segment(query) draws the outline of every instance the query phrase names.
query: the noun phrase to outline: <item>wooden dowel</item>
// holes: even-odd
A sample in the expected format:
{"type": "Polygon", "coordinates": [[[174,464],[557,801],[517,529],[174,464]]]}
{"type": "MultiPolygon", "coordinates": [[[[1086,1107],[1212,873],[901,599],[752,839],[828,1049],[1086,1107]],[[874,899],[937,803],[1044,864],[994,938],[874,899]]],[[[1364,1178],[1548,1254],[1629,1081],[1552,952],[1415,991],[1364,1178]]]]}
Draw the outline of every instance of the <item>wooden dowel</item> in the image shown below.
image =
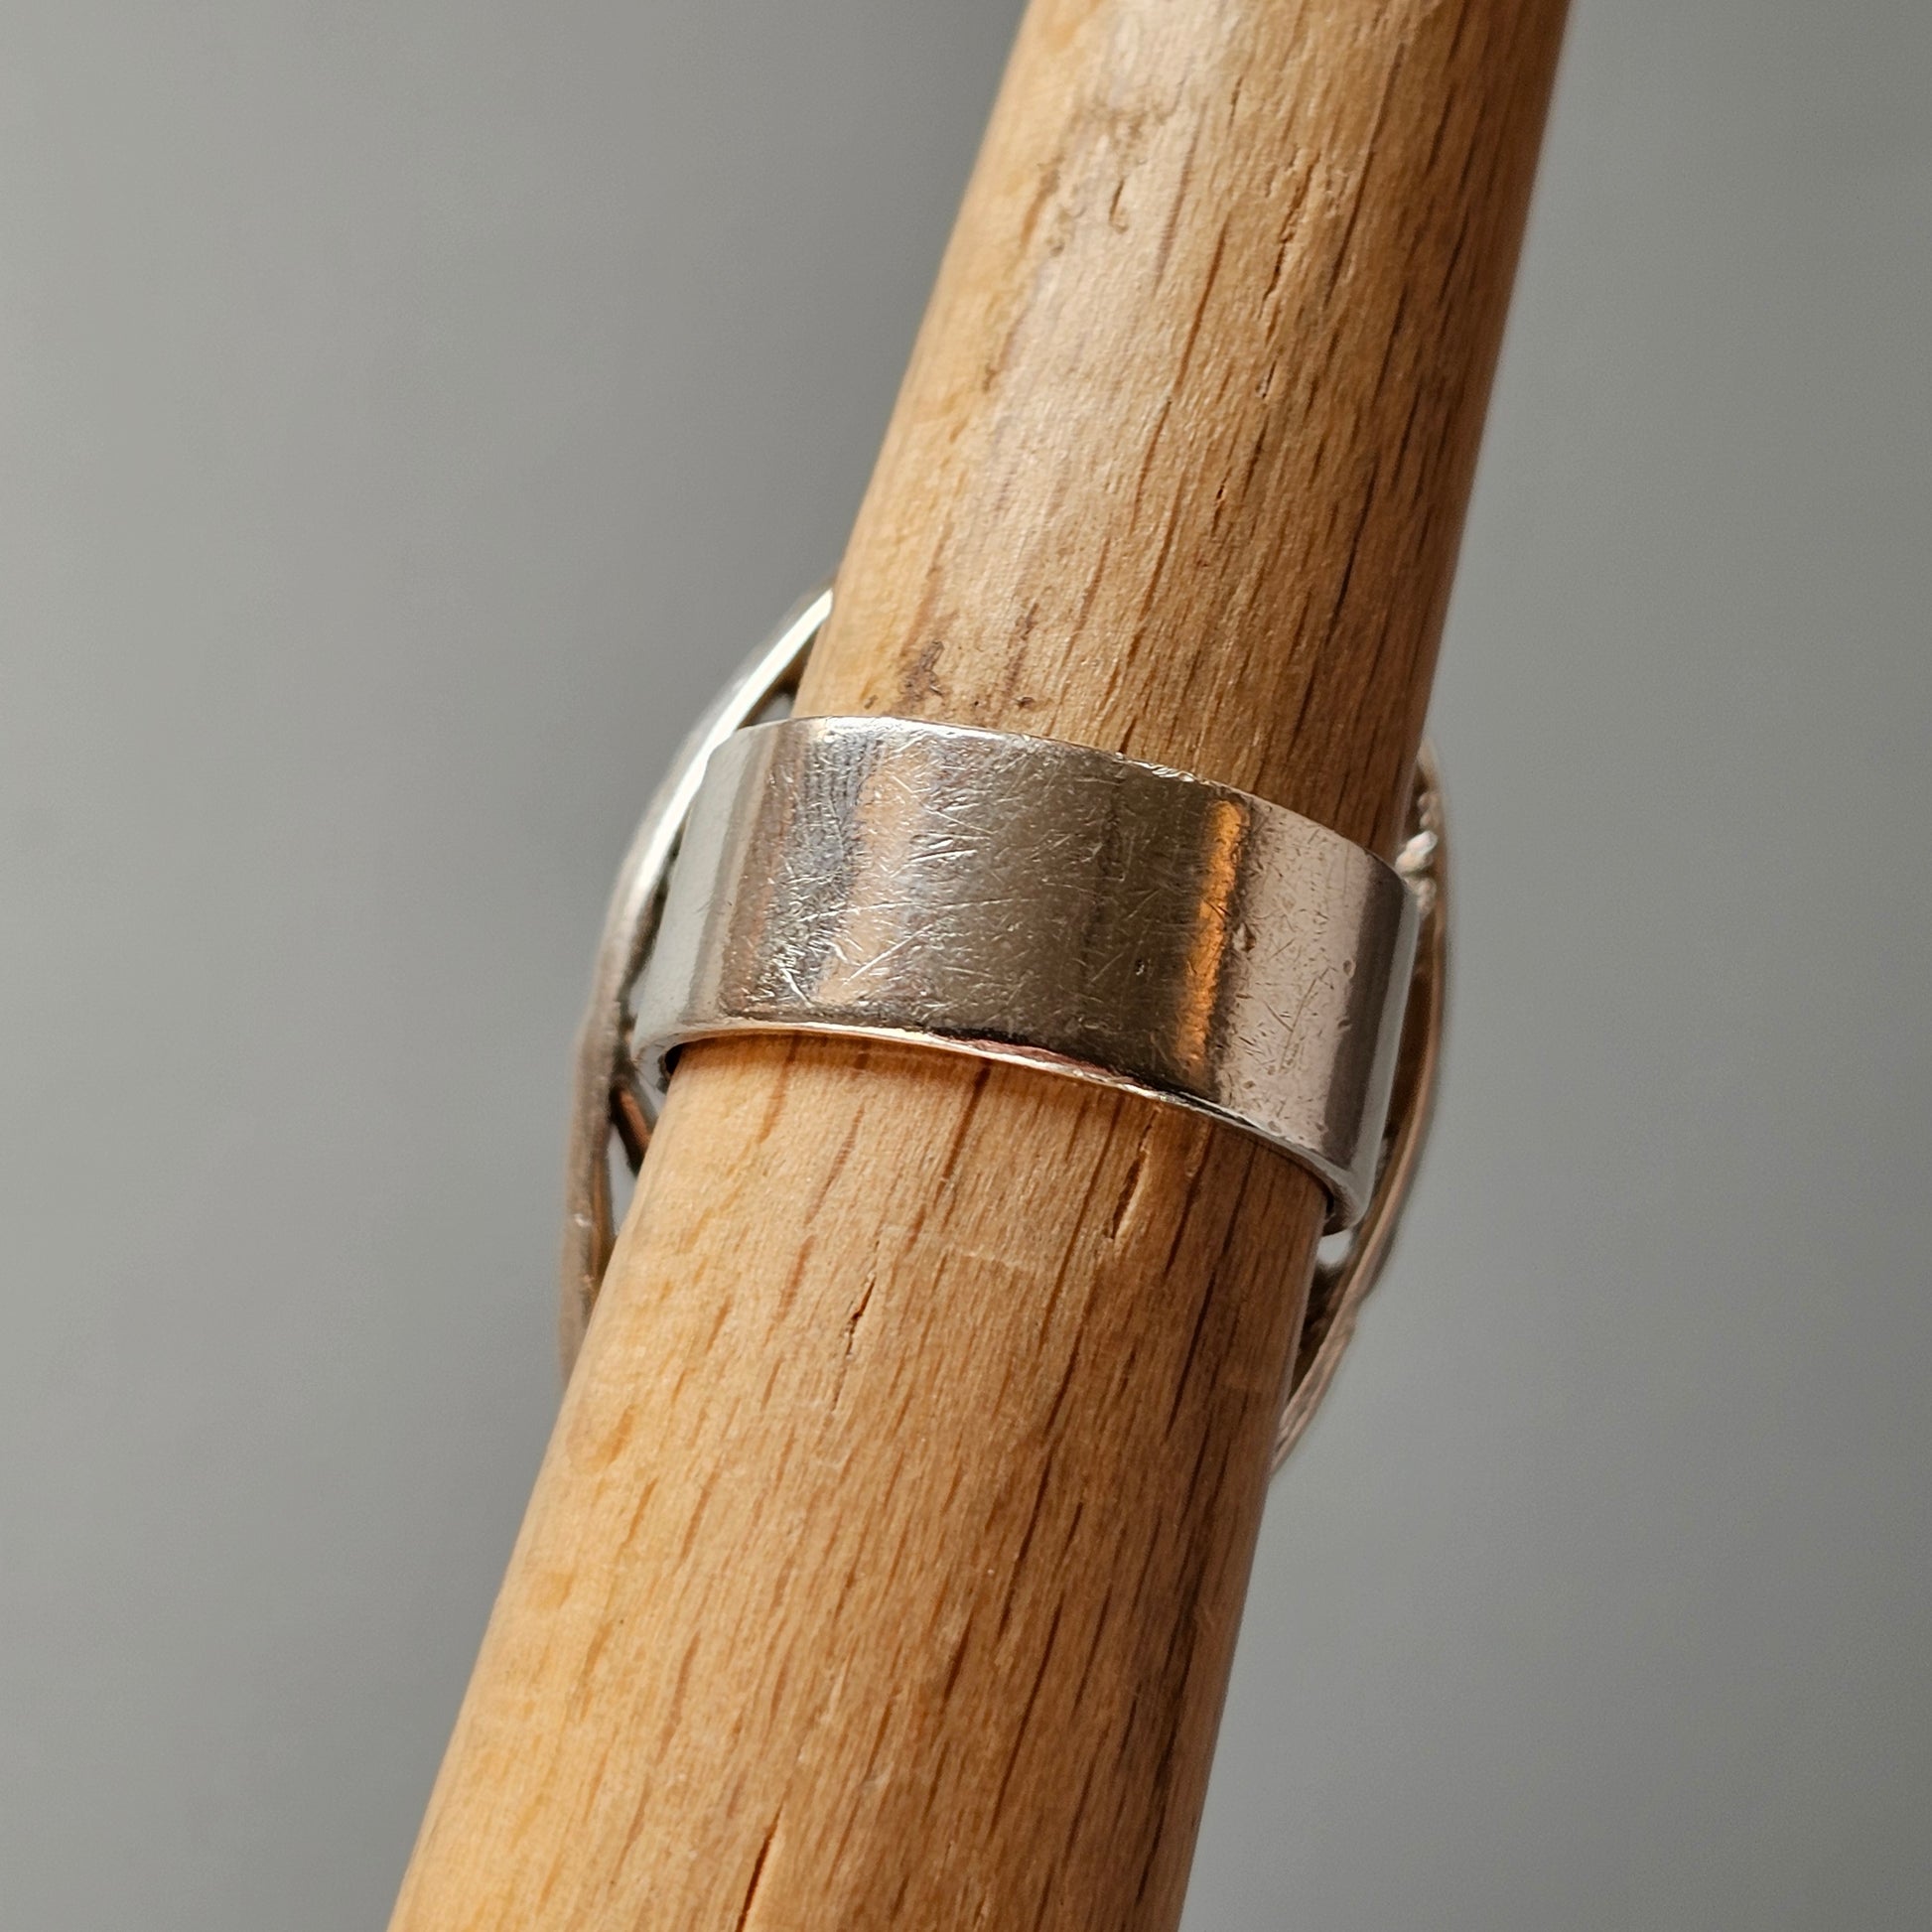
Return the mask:
{"type": "MultiPolygon", "coordinates": [[[[805,1040],[709,1045],[686,1054],[556,1430],[396,1910],[394,1932],[851,1932],[854,1927],[1173,1928],[1177,1918],[1265,1486],[1268,1449],[1323,1202],[1299,1169],[1194,1117],[1050,1076],[900,1048],[805,1040]]],[[[1243,785],[1387,849],[1417,742],[1560,36],[1562,0],[1035,0],[1026,20],[800,702],[809,710],[915,714],[1088,742],[1243,785]]]]}

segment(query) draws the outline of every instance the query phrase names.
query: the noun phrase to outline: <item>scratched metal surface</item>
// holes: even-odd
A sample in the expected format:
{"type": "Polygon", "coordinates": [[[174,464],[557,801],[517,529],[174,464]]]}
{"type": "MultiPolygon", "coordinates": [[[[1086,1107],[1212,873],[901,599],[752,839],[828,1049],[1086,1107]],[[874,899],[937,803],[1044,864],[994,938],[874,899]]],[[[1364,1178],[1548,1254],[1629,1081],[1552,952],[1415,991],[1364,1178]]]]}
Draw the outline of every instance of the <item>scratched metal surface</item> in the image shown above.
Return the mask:
{"type": "Polygon", "coordinates": [[[938,1039],[1174,1099],[1261,1136],[1314,1170],[1353,1220],[1372,1186],[1416,936],[1416,902],[1395,870],[1326,828],[1237,790],[1173,775],[1107,753],[1048,741],[886,719],[798,719],[742,732],[712,755],[635,1002],[640,1056],[709,1035],[791,1029],[938,1039]]]}

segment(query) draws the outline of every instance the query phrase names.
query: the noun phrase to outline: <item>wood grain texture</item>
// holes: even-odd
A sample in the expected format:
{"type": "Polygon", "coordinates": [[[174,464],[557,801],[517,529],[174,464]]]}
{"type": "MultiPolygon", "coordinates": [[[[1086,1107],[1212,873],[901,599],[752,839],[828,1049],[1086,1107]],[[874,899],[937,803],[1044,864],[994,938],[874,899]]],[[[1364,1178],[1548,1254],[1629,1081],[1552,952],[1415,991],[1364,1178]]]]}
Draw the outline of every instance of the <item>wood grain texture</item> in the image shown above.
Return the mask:
{"type": "MultiPolygon", "coordinates": [[[[1177,1920],[1322,1199],[1294,1166],[1187,1115],[1046,1075],[896,1047],[804,1039],[711,1045],[686,1054],[565,1404],[395,1912],[395,1932],[794,1932],[795,1928],[1171,1928],[1177,1920]]],[[[802,707],[919,715],[1085,741],[1245,786],[1388,849],[1419,734],[1560,35],[1562,0],[1036,0],[1027,18],[850,550],[802,707]]]]}

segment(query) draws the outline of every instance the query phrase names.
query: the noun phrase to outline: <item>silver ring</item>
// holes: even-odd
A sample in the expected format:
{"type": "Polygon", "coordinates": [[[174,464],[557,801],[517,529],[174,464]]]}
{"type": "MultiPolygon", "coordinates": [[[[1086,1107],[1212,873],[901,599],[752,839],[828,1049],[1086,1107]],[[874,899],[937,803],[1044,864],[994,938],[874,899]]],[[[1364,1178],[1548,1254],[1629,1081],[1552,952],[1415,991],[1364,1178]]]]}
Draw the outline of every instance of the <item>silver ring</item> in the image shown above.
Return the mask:
{"type": "Polygon", "coordinates": [[[818,1032],[898,1039],[1035,1065],[1188,1107],[1255,1135],[1317,1174],[1333,1202],[1332,1227],[1355,1227],[1346,1257],[1322,1272],[1277,1442],[1278,1460],[1307,1423],[1391,1235],[1435,1075],[1444,927],[1440,802],[1432,778],[1419,778],[1418,824],[1396,868],[1314,822],[1242,792],[1080,745],[898,719],[802,719],[752,729],[795,679],[830,607],[822,593],[778,634],[701,725],[647,815],[615,899],[580,1054],[562,1312],[568,1358],[607,1263],[612,1235],[607,1144],[614,1127],[635,1169],[677,1048],[696,1039],[754,1032],[818,1032]],[[1404,1010],[1429,1022],[1427,1051],[1404,1033],[1404,1010]]]}
{"type": "Polygon", "coordinates": [[[890,717],[793,719],[741,732],[714,751],[689,814],[654,944],[635,995],[634,1053],[645,1087],[661,1091],[675,1050],[697,1039],[756,1032],[831,1033],[929,1044],[1031,1064],[1185,1106],[1257,1136],[1312,1172],[1331,1195],[1334,1226],[1352,1226],[1365,1210],[1377,1164],[1419,914],[1396,870],[1322,825],[1244,793],[1078,744],[890,717]]]}

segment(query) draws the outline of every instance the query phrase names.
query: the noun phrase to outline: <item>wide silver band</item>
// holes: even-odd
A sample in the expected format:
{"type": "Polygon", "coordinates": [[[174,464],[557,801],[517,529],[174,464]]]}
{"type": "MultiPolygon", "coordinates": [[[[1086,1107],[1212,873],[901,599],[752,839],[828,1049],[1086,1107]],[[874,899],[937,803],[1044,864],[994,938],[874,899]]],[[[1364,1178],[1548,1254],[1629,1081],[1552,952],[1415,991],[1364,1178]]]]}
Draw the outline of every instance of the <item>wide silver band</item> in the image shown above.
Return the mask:
{"type": "Polygon", "coordinates": [[[580,1059],[564,1280],[566,1355],[570,1355],[608,1260],[612,1224],[605,1149],[614,1125],[636,1166],[675,1050],[698,1038],[759,1032],[818,1032],[899,1039],[1034,1065],[1188,1107],[1255,1135],[1313,1172],[1330,1193],[1334,1228],[1363,1223],[1318,1290],[1277,1449],[1299,1435],[1385,1250],[1433,1091],[1444,952],[1440,801],[1431,776],[1418,784],[1418,823],[1396,868],[1316,823],[1232,788],[1066,743],[897,719],[756,720],[793,680],[830,605],[821,595],[764,650],[700,728],[646,820],[615,900],[580,1059]]]}
{"type": "Polygon", "coordinates": [[[744,730],[714,752],[690,813],[652,953],[636,990],[634,1047],[644,1082],[661,1083],[668,1055],[693,1039],[754,1032],[804,1031],[907,1039],[1030,1064],[1181,1104],[1254,1134],[1311,1171],[1330,1193],[1336,1227],[1358,1221],[1373,1185],[1415,946],[1417,903],[1395,869],[1325,827],[1245,793],[1075,744],[894,718],[803,718],[744,730]]]}

